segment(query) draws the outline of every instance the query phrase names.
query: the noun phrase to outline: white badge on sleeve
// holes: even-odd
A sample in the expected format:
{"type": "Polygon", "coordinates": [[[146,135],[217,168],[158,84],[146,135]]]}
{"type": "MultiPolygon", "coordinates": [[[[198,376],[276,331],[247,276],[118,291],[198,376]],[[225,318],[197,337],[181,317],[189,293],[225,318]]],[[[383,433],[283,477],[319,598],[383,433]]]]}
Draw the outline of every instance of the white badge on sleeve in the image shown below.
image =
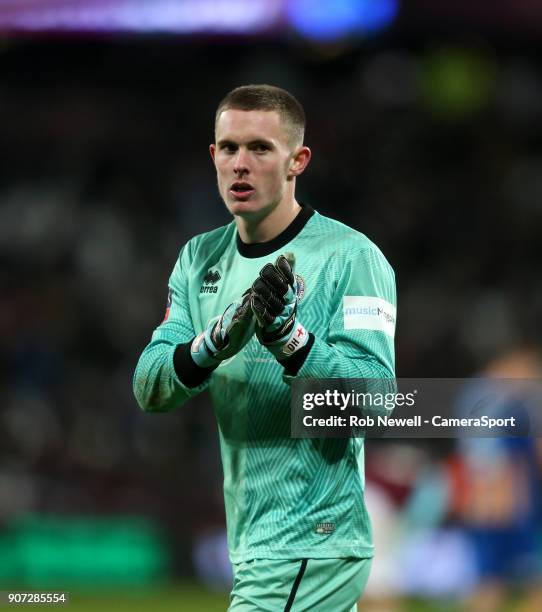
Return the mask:
{"type": "Polygon", "coordinates": [[[382,331],[393,339],[395,333],[396,313],[396,307],[389,302],[381,298],[364,296],[343,296],[343,306],[344,330],[361,329],[382,331]]]}

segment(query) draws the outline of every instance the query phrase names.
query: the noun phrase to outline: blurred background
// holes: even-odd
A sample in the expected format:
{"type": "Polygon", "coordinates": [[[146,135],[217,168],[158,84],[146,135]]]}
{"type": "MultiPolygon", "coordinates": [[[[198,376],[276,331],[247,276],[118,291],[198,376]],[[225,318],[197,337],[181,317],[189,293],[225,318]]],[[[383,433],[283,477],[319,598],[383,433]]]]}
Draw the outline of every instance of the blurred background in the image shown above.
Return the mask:
{"type": "MultiPolygon", "coordinates": [[[[227,91],[240,84],[269,83],[288,88],[304,105],[308,119],[306,142],[314,152],[310,167],[298,182],[298,199],[368,235],[382,249],[396,271],[398,291],[397,375],[403,377],[540,377],[542,186],[542,4],[533,0],[333,0],[0,0],[0,588],[70,590],[73,609],[225,610],[231,577],[225,541],[220,459],[214,417],[207,396],[198,397],[181,410],[165,415],[143,415],[132,396],[131,378],[137,358],[164,314],[169,274],[184,241],[230,220],[219,197],[209,153],[215,108],[227,91]]],[[[374,523],[377,557],[361,610],[542,610],[540,482],[542,455],[539,440],[416,440],[367,442],[367,499],[374,523]]]]}

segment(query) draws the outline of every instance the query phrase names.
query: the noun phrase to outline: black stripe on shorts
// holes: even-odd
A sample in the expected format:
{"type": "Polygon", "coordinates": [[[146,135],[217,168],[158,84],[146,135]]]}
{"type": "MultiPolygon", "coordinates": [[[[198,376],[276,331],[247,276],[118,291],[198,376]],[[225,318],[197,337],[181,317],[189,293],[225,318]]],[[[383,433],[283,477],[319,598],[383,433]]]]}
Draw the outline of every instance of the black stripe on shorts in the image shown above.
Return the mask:
{"type": "Polygon", "coordinates": [[[301,581],[306,569],[307,565],[308,559],[302,559],[300,568],[293,585],[287,602],[283,612],[289,612],[292,606],[298,589],[301,581]]]}

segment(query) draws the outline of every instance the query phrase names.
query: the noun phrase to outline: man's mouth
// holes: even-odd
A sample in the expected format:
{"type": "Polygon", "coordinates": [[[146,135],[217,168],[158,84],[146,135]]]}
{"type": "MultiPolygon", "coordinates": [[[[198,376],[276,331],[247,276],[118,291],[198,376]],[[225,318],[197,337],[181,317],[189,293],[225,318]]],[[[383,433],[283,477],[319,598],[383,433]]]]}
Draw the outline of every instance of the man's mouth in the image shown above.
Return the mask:
{"type": "Polygon", "coordinates": [[[235,197],[239,199],[247,199],[255,191],[253,186],[249,183],[244,181],[237,181],[232,184],[230,188],[230,193],[235,197]]]}

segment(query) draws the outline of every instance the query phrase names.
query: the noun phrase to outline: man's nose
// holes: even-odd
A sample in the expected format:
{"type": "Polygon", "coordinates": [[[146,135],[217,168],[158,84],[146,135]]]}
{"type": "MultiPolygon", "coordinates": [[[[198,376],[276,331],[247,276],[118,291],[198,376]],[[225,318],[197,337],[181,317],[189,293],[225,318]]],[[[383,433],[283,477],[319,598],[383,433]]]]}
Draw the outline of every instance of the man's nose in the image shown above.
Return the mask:
{"type": "Polygon", "coordinates": [[[241,148],[239,148],[236,154],[234,162],[234,172],[240,174],[244,174],[249,172],[247,151],[241,148]]]}

